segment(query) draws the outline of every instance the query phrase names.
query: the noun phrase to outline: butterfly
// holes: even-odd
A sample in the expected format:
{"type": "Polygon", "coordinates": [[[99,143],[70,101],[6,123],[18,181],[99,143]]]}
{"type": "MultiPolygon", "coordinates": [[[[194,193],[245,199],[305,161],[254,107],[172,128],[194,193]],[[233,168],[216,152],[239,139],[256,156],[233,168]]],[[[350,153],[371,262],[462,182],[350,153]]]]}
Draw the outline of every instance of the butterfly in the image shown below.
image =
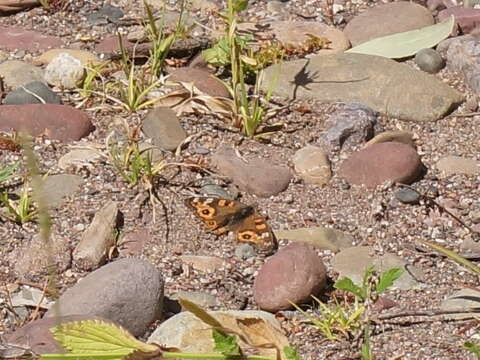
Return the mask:
{"type": "Polygon", "coordinates": [[[209,197],[193,197],[186,200],[186,204],[189,208],[193,209],[195,214],[203,221],[207,231],[220,235],[233,230],[237,242],[245,243],[249,243],[263,251],[270,253],[275,251],[278,247],[276,239],[269,225],[267,224],[266,219],[257,212],[254,207],[245,205],[239,202],[225,199],[209,197]]]}

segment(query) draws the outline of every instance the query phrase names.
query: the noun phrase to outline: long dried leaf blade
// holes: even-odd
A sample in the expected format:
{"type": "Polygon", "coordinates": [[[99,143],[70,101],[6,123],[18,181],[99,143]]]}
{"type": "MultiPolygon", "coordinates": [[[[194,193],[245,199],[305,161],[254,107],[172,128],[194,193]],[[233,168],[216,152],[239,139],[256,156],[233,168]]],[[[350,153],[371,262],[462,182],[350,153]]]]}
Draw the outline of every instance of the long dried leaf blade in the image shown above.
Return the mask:
{"type": "Polygon", "coordinates": [[[179,300],[178,300],[182,307],[193,314],[205,323],[215,328],[222,328],[222,324],[212,316],[210,315],[203,309],[194,303],[190,301],[185,299],[179,298],[179,300]]]}
{"type": "Polygon", "coordinates": [[[426,48],[430,48],[436,45],[450,35],[454,27],[454,18],[453,15],[448,19],[441,23],[436,24],[418,29],[377,38],[358,45],[345,52],[381,56],[391,58],[402,58],[414,55],[420,50],[426,48]]]}
{"type": "Polygon", "coordinates": [[[433,249],[443,254],[454,261],[466,267],[471,270],[474,274],[480,275],[480,267],[477,266],[471,262],[455,252],[448,249],[440,245],[424,240],[420,240],[420,242],[433,249]]]}

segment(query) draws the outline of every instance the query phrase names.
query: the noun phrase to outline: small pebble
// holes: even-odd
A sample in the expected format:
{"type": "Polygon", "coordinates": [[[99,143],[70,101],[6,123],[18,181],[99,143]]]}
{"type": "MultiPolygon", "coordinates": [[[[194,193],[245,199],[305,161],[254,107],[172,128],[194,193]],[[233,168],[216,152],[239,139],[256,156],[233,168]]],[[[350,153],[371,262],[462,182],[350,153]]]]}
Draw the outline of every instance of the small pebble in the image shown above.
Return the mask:
{"type": "Polygon", "coordinates": [[[403,188],[398,190],[394,193],[395,198],[402,203],[407,204],[418,204],[420,199],[420,194],[415,191],[411,189],[407,188],[403,188]]]}
{"type": "Polygon", "coordinates": [[[243,260],[250,259],[248,258],[253,258],[256,254],[255,249],[250,245],[246,243],[242,243],[237,246],[235,250],[235,256],[243,260]]]}
{"type": "Polygon", "coordinates": [[[442,69],[445,65],[445,61],[438,52],[432,49],[426,48],[428,49],[423,49],[418,52],[415,56],[415,62],[419,67],[422,70],[429,73],[436,73],[442,69]]]}

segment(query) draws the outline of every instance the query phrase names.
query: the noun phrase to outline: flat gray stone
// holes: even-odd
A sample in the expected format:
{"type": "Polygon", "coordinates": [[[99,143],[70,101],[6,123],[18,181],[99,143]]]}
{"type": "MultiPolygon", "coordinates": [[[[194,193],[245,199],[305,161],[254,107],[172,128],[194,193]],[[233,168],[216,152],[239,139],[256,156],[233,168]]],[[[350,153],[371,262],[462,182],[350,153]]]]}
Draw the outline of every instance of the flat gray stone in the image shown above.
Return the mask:
{"type": "Polygon", "coordinates": [[[270,66],[265,71],[265,77],[261,88],[267,91],[275,83],[273,94],[290,99],[306,100],[311,99],[327,103],[340,102],[346,103],[357,102],[368,106],[374,110],[400,119],[421,122],[433,121],[440,118],[464,101],[464,96],[435,77],[387,58],[361,54],[345,53],[341,54],[315,56],[309,59],[294,60],[270,66]]]}
{"type": "Polygon", "coordinates": [[[174,111],[169,108],[163,107],[158,107],[149,111],[143,123],[142,129],[146,136],[152,139],[153,143],[157,146],[165,150],[174,151],[183,141],[186,137],[186,132],[182,127],[174,111]]]}
{"type": "Polygon", "coordinates": [[[92,149],[88,149],[75,149],[69,152],[61,157],[58,162],[58,167],[62,169],[66,169],[71,166],[83,166],[88,165],[96,161],[102,157],[101,152],[97,150],[92,149]]]}
{"type": "Polygon", "coordinates": [[[447,176],[458,174],[471,175],[480,174],[480,162],[472,158],[468,158],[457,156],[446,156],[438,161],[436,165],[437,168],[441,173],[443,177],[449,177],[447,176]]]}
{"type": "Polygon", "coordinates": [[[420,283],[416,280],[423,278],[423,274],[420,268],[413,266],[408,266],[408,271],[406,270],[407,262],[403,259],[393,254],[387,253],[382,256],[373,255],[374,251],[373,248],[365,246],[358,246],[347,248],[340,251],[333,259],[332,264],[333,270],[339,273],[339,279],[343,277],[347,277],[357,284],[361,283],[366,269],[370,266],[375,266],[375,270],[379,272],[383,272],[392,268],[397,267],[403,269],[403,274],[394,283],[392,288],[402,289],[400,290],[416,289],[420,288],[420,283]],[[415,278],[411,275],[414,274],[415,278]]]}
{"type": "Polygon", "coordinates": [[[275,236],[279,239],[287,239],[291,241],[305,242],[319,249],[326,249],[334,251],[337,251],[343,248],[347,248],[353,246],[354,239],[352,235],[334,229],[321,226],[316,227],[302,228],[291,230],[274,230],[275,236]]]}
{"type": "Polygon", "coordinates": [[[5,85],[12,88],[14,90],[21,86],[25,85],[33,81],[46,82],[43,76],[44,72],[41,68],[37,67],[25,62],[16,60],[8,60],[0,64],[0,75],[3,79],[5,85]]]}
{"type": "Polygon", "coordinates": [[[56,207],[62,204],[64,198],[69,196],[73,194],[78,190],[83,182],[83,180],[80,176],[71,174],[60,174],[56,175],[52,175],[47,177],[44,183],[43,192],[44,190],[44,195],[50,207],[56,207]]]}
{"type": "Polygon", "coordinates": [[[158,320],[162,315],[164,282],[161,273],[151,264],[143,260],[132,258],[128,258],[115,261],[102,267],[91,273],[61,295],[52,308],[46,313],[45,317],[73,315],[96,315],[118,323],[129,331],[135,336],[143,335],[153,321],[158,320]]]}

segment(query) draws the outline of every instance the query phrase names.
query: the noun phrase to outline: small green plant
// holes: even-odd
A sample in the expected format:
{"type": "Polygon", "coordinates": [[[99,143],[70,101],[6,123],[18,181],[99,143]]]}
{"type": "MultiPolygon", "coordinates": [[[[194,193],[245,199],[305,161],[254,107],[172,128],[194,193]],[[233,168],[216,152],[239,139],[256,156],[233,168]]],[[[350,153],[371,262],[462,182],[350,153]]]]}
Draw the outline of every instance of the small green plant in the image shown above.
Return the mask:
{"type": "Polygon", "coordinates": [[[36,217],[38,212],[34,204],[28,182],[25,182],[18,198],[18,200],[13,200],[11,194],[4,192],[0,194],[0,202],[6,209],[9,215],[6,215],[7,218],[17,223],[22,224],[34,220],[36,217]]]}
{"type": "Polygon", "coordinates": [[[135,112],[146,108],[155,104],[161,98],[148,99],[148,94],[153,90],[163,83],[162,74],[164,64],[171,47],[183,30],[184,1],[181,2],[181,12],[175,29],[171,34],[167,35],[163,28],[158,28],[149,5],[145,2],[146,15],[148,20],[145,26],[149,41],[152,47],[147,62],[142,66],[135,64],[135,57],[136,45],[131,56],[125,47],[123,39],[120,33],[118,33],[118,38],[121,56],[119,62],[119,66],[126,76],[126,80],[113,80],[105,81],[101,74],[107,64],[111,64],[111,62],[105,62],[98,65],[88,67],[88,71],[82,87],[78,91],[81,96],[86,98],[92,94],[101,96],[119,105],[128,111],[135,112]],[[102,87],[100,90],[97,81],[98,77],[102,79],[102,87]]]}
{"type": "Polygon", "coordinates": [[[373,266],[366,268],[360,284],[355,284],[349,277],[343,277],[335,282],[334,288],[353,295],[354,299],[353,306],[347,302],[343,303],[339,303],[336,297],[334,300],[334,305],[329,305],[325,304],[315,297],[313,297],[319,306],[319,310],[320,315],[316,316],[310,315],[294,304],[292,305],[310,320],[309,321],[329,340],[351,339],[362,332],[364,340],[360,350],[362,360],[369,360],[373,359],[370,340],[370,319],[371,307],[382,293],[389,289],[398,278],[402,275],[403,271],[399,268],[392,268],[378,275],[373,266]]]}
{"type": "Polygon", "coordinates": [[[340,304],[335,297],[333,307],[323,303],[317,297],[312,296],[319,308],[319,316],[313,316],[308,313],[295,304],[291,303],[295,308],[308,318],[311,323],[321,332],[323,336],[330,340],[338,340],[341,338],[349,339],[354,334],[361,329],[361,318],[366,308],[357,301],[356,300],[354,305],[346,304],[340,304]]]}
{"type": "MultiPolygon", "coordinates": [[[[21,224],[31,221],[36,217],[37,211],[34,205],[28,182],[25,181],[22,188],[20,195],[16,196],[5,191],[0,191],[0,203],[6,210],[7,214],[3,215],[3,216],[11,221],[21,224]]],[[[19,162],[6,166],[0,169],[0,184],[8,180],[14,176],[16,168],[18,167],[19,162]]]]}
{"type": "Polygon", "coordinates": [[[365,305],[365,309],[362,320],[363,326],[363,342],[360,353],[362,360],[373,360],[374,358],[371,348],[370,333],[371,333],[370,320],[371,307],[378,299],[380,294],[381,294],[390,288],[397,279],[403,274],[403,270],[399,268],[392,268],[378,275],[375,272],[374,266],[370,266],[365,271],[362,282],[360,285],[355,284],[350,278],[345,277],[337,281],[334,285],[336,289],[345,291],[354,295],[356,300],[360,301],[365,305]]]}
{"type": "Polygon", "coordinates": [[[139,146],[139,134],[140,130],[138,126],[131,130],[126,121],[124,124],[128,138],[127,143],[123,146],[118,146],[116,142],[111,141],[111,136],[107,137],[106,144],[110,161],[117,171],[128,184],[134,186],[142,182],[152,189],[154,177],[160,173],[164,169],[167,164],[164,160],[154,164],[152,159],[151,148],[141,150],[139,146]]]}
{"type": "Polygon", "coordinates": [[[477,359],[480,359],[480,347],[478,344],[471,342],[465,342],[463,346],[466,349],[476,356],[477,359]]]}
{"type": "Polygon", "coordinates": [[[235,126],[241,128],[247,136],[252,137],[256,134],[258,128],[267,117],[266,106],[264,102],[268,103],[271,96],[271,89],[265,96],[265,100],[262,101],[260,90],[260,86],[263,80],[261,74],[262,67],[266,66],[269,60],[277,61],[273,59],[274,52],[269,53],[265,51],[254,51],[249,44],[253,38],[248,35],[240,35],[237,28],[238,18],[238,14],[248,6],[248,0],[228,0],[226,13],[223,17],[226,23],[225,33],[213,48],[206,50],[203,54],[204,58],[209,62],[215,65],[228,66],[230,71],[231,79],[231,83],[226,85],[233,99],[233,122],[235,126]],[[245,79],[251,75],[255,78],[255,83],[251,96],[249,93],[249,87],[245,79]]]}
{"type": "Polygon", "coordinates": [[[12,164],[4,166],[5,167],[0,168],[0,184],[7,181],[14,176],[16,168],[18,167],[19,163],[17,162],[12,164]]]}

